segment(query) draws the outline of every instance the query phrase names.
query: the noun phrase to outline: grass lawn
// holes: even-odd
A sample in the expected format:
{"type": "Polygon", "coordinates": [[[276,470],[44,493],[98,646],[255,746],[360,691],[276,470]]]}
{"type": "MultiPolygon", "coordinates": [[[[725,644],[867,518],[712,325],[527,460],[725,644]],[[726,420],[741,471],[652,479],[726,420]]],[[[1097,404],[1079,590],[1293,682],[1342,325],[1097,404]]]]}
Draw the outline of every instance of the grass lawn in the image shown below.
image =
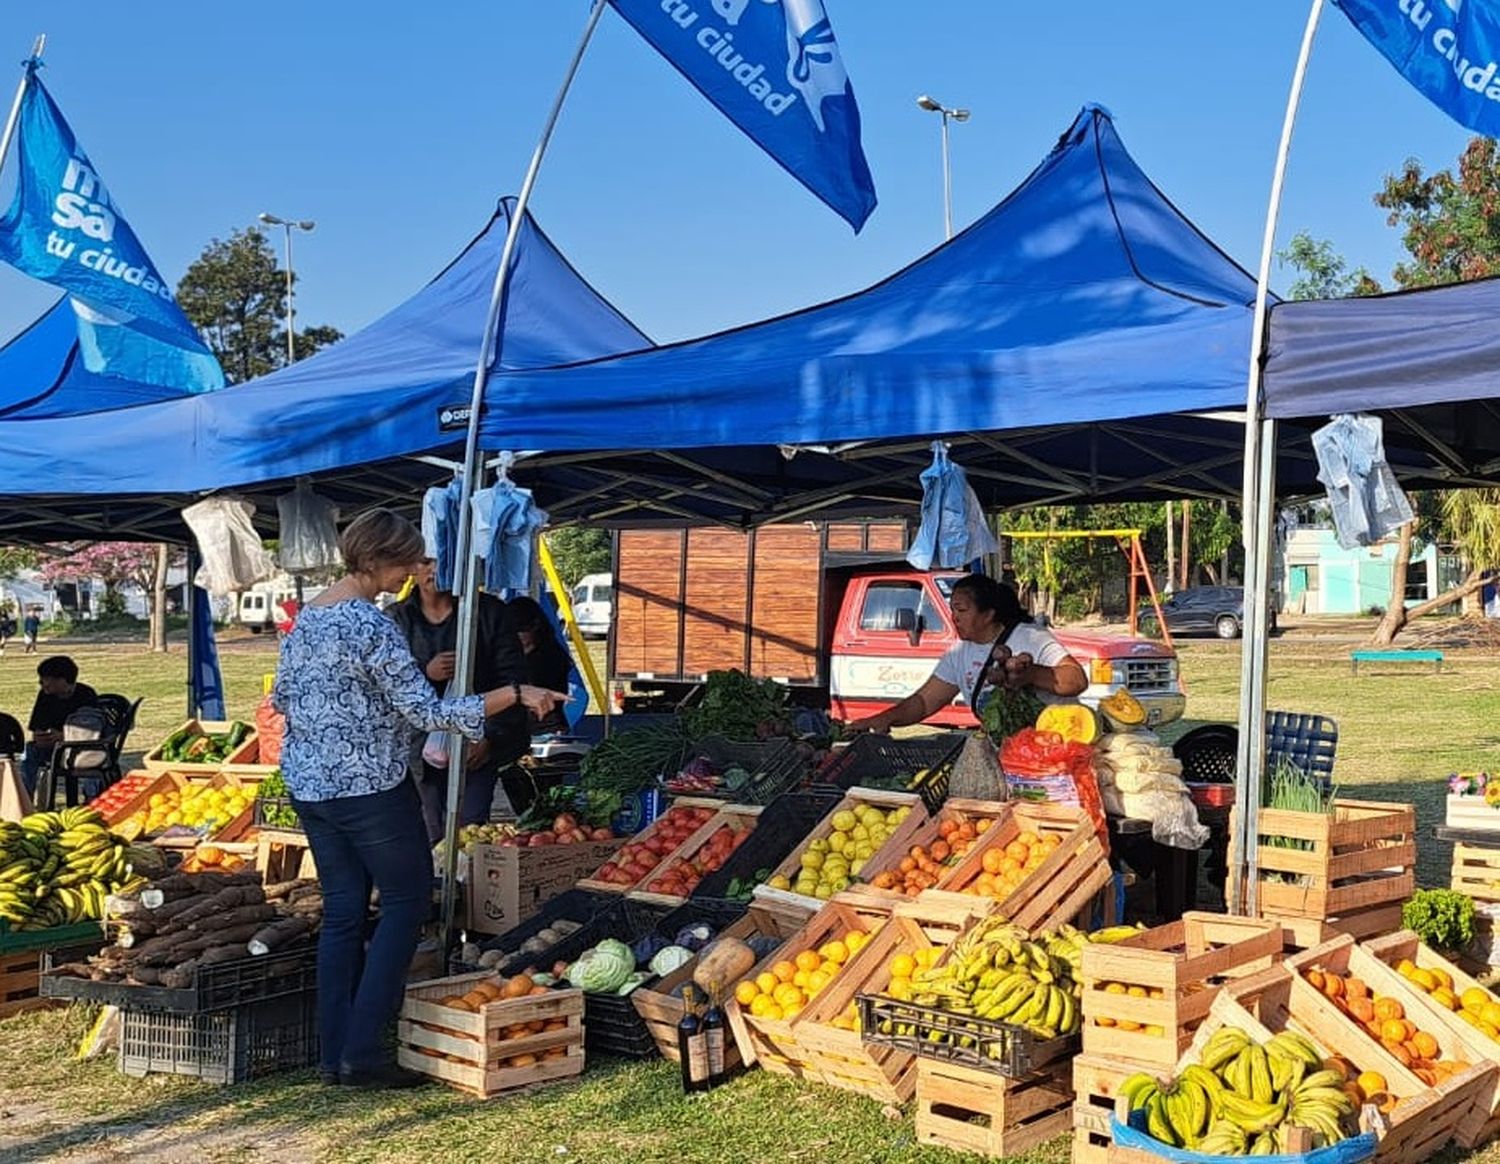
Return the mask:
{"type": "MultiPolygon", "coordinates": [[[[67,1160],[476,1161],[507,1157],[527,1161],[723,1164],[730,1161],[855,1162],[957,1161],[972,1158],[915,1145],[910,1121],[872,1101],[754,1071],[709,1096],[682,1097],[673,1065],[593,1061],[581,1081],[485,1105],[436,1088],[405,1094],[357,1094],[322,1088],[306,1072],[221,1090],[170,1076],[135,1080],[118,1075],[111,1060],[77,1063],[71,1055],[90,1017],[83,1007],[22,1016],[0,1022],[0,1160],[67,1160]]],[[[1350,677],[1346,642],[1291,632],[1272,645],[1271,707],[1328,714],[1339,723],[1338,779],[1353,797],[1416,802],[1421,826],[1419,880],[1444,885],[1450,853],[1430,836],[1442,819],[1444,784],[1449,771],[1493,764],[1497,741],[1495,658],[1451,651],[1440,676],[1409,665],[1350,677]]],[[[184,650],[153,657],[134,644],[62,643],[95,688],[145,696],[136,743],[147,748],[183,719],[184,650]]],[[[1192,722],[1235,719],[1239,664],[1238,644],[1196,641],[1180,644],[1192,722]]],[[[274,665],[274,643],[250,638],[224,644],[221,654],[232,716],[248,717],[260,695],[260,677],[274,665]]],[[[0,660],[0,707],[24,718],[35,690],[34,661],[11,648],[0,660]]],[[[1037,1164],[1060,1164],[1069,1155],[1066,1138],[1026,1156],[1037,1164]]],[[[1472,1153],[1445,1152],[1438,1159],[1500,1164],[1500,1147],[1472,1153]]]]}

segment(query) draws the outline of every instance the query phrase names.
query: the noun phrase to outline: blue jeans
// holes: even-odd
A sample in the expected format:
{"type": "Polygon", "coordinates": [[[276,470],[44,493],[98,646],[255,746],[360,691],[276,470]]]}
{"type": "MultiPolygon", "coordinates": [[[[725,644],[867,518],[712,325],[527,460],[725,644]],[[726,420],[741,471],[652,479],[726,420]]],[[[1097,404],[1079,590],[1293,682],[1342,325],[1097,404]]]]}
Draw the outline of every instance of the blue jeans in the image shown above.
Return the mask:
{"type": "MultiPolygon", "coordinates": [[[[448,772],[424,763],[419,792],[428,840],[432,845],[443,839],[445,831],[448,772]]],[[[460,826],[488,823],[499,773],[492,768],[478,772],[466,772],[459,821],[460,826]]]]}
{"type": "Polygon", "coordinates": [[[432,907],[432,862],[418,794],[409,778],[395,788],[376,794],[310,802],[293,800],[312,849],[323,891],[324,913],[318,948],[318,1003],[322,1069],[375,1070],[389,1061],[384,1035],[400,1009],[406,977],[420,933],[432,907]],[[380,891],[380,917],[366,950],[365,930],[372,883],[380,891]]]}

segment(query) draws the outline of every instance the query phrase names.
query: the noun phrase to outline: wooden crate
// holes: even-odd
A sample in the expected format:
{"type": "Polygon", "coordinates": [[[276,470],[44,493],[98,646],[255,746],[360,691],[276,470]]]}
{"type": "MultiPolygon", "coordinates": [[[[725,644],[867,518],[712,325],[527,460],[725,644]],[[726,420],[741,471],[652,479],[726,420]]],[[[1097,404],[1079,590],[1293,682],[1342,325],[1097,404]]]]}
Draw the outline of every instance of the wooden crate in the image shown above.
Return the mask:
{"type": "Polygon", "coordinates": [[[49,998],[42,998],[39,993],[40,972],[43,955],[41,951],[33,950],[0,955],[0,1019],[31,1010],[47,1008],[61,1004],[49,998]]]}
{"type": "Polygon", "coordinates": [[[1005,898],[999,900],[997,912],[1033,934],[1072,922],[1091,906],[1093,899],[1112,879],[1108,858],[1089,817],[1076,808],[1044,803],[1014,802],[1009,813],[988,830],[939,888],[925,891],[918,899],[967,897],[983,870],[984,853],[1008,844],[1024,831],[1060,836],[1061,841],[1052,854],[1005,898]]]}
{"type": "Polygon", "coordinates": [[[1198,1039],[1211,1031],[1215,1021],[1241,1027],[1257,1038],[1285,1029],[1296,1029],[1308,1037],[1327,1055],[1335,1054],[1347,1059],[1358,1071],[1373,1070],[1384,1076],[1396,1104],[1386,1118],[1390,1124],[1382,1134],[1376,1158],[1394,1164],[1422,1164],[1454,1137],[1460,1124],[1471,1115],[1477,1099],[1492,1089],[1493,1064],[1473,1066],[1435,1087],[1429,1087],[1335,1007],[1332,1001],[1312,987],[1290,968],[1278,967],[1228,985],[1215,1000],[1209,1020],[1200,1027],[1198,1039]]]}
{"type": "MultiPolygon", "coordinates": [[[[915,844],[930,850],[933,843],[941,839],[944,822],[985,822],[985,832],[980,832],[969,852],[979,848],[988,832],[1011,814],[1013,806],[1009,803],[961,798],[952,798],[945,802],[937,814],[929,817],[910,835],[904,848],[885,846],[862,866],[861,881],[868,882],[883,873],[894,872],[915,844]]],[[[946,869],[933,888],[943,889],[957,872],[963,859],[959,859],[946,869]]],[[[892,890],[899,896],[903,896],[899,890],[892,890]]]]}
{"type": "MultiPolygon", "coordinates": [[[[577,887],[599,892],[624,894],[637,889],[657,875],[680,850],[692,845],[696,852],[695,840],[699,845],[708,837],[714,818],[710,817],[674,849],[663,855],[650,873],[635,883],[625,884],[585,877],[577,880],[577,887]]],[[[677,797],[668,810],[627,841],[625,845],[638,844],[653,839],[661,827],[662,823],[672,808],[689,807],[711,809],[716,816],[724,806],[723,802],[715,799],[696,797],[677,797]]]]}
{"type": "Polygon", "coordinates": [[[245,740],[221,761],[212,763],[200,763],[164,760],[161,755],[162,747],[165,739],[186,727],[204,734],[222,734],[228,732],[234,722],[191,719],[182,724],[144,755],[142,765],[150,771],[210,774],[221,771],[225,765],[253,765],[258,758],[259,748],[256,730],[253,723],[243,721],[250,730],[245,740]]]}
{"type": "MultiPolygon", "coordinates": [[[[715,816],[693,833],[675,850],[662,859],[650,877],[643,879],[638,885],[648,885],[657,876],[679,861],[692,861],[709,841],[723,828],[729,828],[748,836],[755,828],[763,808],[755,805],[722,804],[715,816]]],[[[650,891],[639,887],[628,891],[627,896],[647,904],[675,907],[684,903],[687,897],[650,891]]]]}
{"type": "Polygon", "coordinates": [[[1497,832],[1497,842],[1495,846],[1469,844],[1461,842],[1454,842],[1451,876],[1451,888],[1468,896],[1477,901],[1500,901],[1500,832],[1497,832]]]}
{"type": "Polygon", "coordinates": [[[1343,918],[1347,932],[1362,928],[1367,934],[1375,932],[1369,911],[1405,902],[1415,888],[1416,824],[1414,805],[1337,799],[1331,813],[1308,813],[1264,808],[1258,814],[1256,913],[1265,917],[1299,917],[1320,919],[1338,927],[1343,918]],[[1309,848],[1287,848],[1267,843],[1268,838],[1288,838],[1308,844],[1309,848]],[[1285,874],[1295,881],[1278,880],[1285,874]]]}
{"type": "MultiPolygon", "coordinates": [[[[1405,958],[1420,968],[1443,971],[1451,978],[1455,995],[1460,996],[1472,989],[1481,989],[1496,1003],[1500,1000],[1461,968],[1424,944],[1410,931],[1401,931],[1362,943],[1362,949],[1389,966],[1394,966],[1405,958]]],[[[1462,1020],[1428,995],[1419,1000],[1429,1014],[1434,1013],[1457,1034],[1476,1062],[1500,1057],[1500,1042],[1462,1020]]],[[[1483,1143],[1500,1135],[1500,1118],[1479,1118],[1477,1113],[1473,1119],[1460,1125],[1456,1137],[1461,1145],[1470,1147],[1483,1143]]]]}
{"type": "Polygon", "coordinates": [[[1071,1124],[1072,1085],[1070,1068],[1065,1062],[1054,1071],[1039,1072],[1020,1079],[1007,1079],[962,1065],[923,1058],[917,1062],[915,1128],[917,1142],[1000,1158],[1017,1155],[1067,1132],[1071,1124]]]}
{"type": "MultiPolygon", "coordinates": [[[[921,830],[927,819],[926,810],[918,794],[854,787],[831,809],[773,872],[772,876],[783,876],[795,884],[802,856],[814,840],[825,839],[831,834],[833,816],[864,804],[872,805],[884,811],[905,807],[912,809],[906,819],[890,834],[885,843],[868,858],[865,868],[887,857],[889,853],[905,854],[913,843],[912,838],[921,830]]],[[[773,889],[769,884],[760,884],[754,890],[755,899],[820,908],[822,900],[788,890],[773,889]]],[[[885,898],[890,902],[900,899],[900,895],[861,886],[861,892],[885,898]]]]}
{"type": "MultiPolygon", "coordinates": [[[[731,998],[725,1004],[726,1013],[745,1065],[757,1064],[767,1071],[822,1082],[816,1067],[811,1064],[800,1042],[800,1028],[809,1009],[789,1020],[773,1019],[751,1015],[731,998]]],[[[756,965],[747,977],[754,976],[780,960],[794,960],[802,950],[816,949],[837,935],[854,928],[875,935],[889,920],[888,915],[864,899],[837,897],[825,904],[794,936],[756,965]]]]}
{"type": "Polygon", "coordinates": [[[316,865],[305,833],[262,828],[255,834],[255,867],[266,885],[298,879],[317,878],[316,865]]]}
{"type": "MultiPolygon", "coordinates": [[[[684,1013],[683,1001],[673,993],[678,987],[690,981],[699,961],[697,956],[678,969],[647,986],[639,987],[629,995],[637,1012],[645,1022],[663,1057],[675,1062],[679,1059],[676,1028],[684,1013]]],[[[805,914],[796,926],[789,928],[784,915],[753,906],[746,914],[722,930],[718,937],[731,937],[746,941],[757,936],[774,937],[784,941],[792,937],[809,919],[805,914]]],[[[725,1048],[726,1068],[733,1069],[743,1062],[737,1040],[731,1038],[725,1048]]],[[[726,1005],[730,1000],[736,983],[721,983],[726,1005]]]]}
{"type": "Polygon", "coordinates": [[[1398,974],[1387,960],[1414,959],[1422,943],[1408,931],[1403,941],[1382,946],[1382,957],[1344,934],[1287,962],[1288,968],[1299,971],[1315,964],[1342,974],[1355,974],[1366,982],[1372,993],[1393,997],[1400,1001],[1408,1017],[1438,1040],[1442,1059],[1491,1066],[1490,1087],[1476,1096],[1473,1108],[1460,1121],[1454,1135],[1460,1146],[1473,1148],[1500,1131],[1500,1072],[1493,1067],[1500,1045],[1398,974]]]}
{"type": "Polygon", "coordinates": [[[1073,1103],[1071,1114],[1074,1131],[1073,1154],[1074,1164],[1104,1164],[1111,1144],[1110,1118],[1114,1111],[1119,1084],[1141,1068],[1085,1054],[1072,1059],[1073,1103]]]}
{"type": "MultiPolygon", "coordinates": [[[[258,784],[258,780],[213,768],[183,771],[175,768],[158,774],[155,779],[119,810],[111,824],[116,825],[147,807],[151,796],[161,793],[190,788],[236,788],[258,784]]],[[[208,837],[189,835],[168,838],[146,837],[150,842],[165,848],[188,850],[207,840],[218,842],[237,842],[243,840],[254,828],[254,807],[253,802],[234,818],[208,837]]]]}
{"type": "Polygon", "coordinates": [[[1117,943],[1085,946],[1082,954],[1084,1054],[1170,1070],[1189,1043],[1224,981],[1268,968],[1281,960],[1284,939],[1279,921],[1189,912],[1178,921],[1151,929],[1117,943]],[[1124,993],[1108,989],[1114,984],[1126,988],[1124,993]]]}
{"type": "Polygon", "coordinates": [[[439,1005],[439,999],[467,993],[482,982],[504,983],[502,978],[487,971],[408,985],[398,1025],[398,1062],[403,1066],[441,1080],[462,1091],[484,1098],[580,1074],[584,1066],[583,1023],[584,1003],[582,990],[550,990],[545,994],[486,1003],[474,1014],[439,1005]],[[538,1062],[525,1066],[501,1065],[519,1055],[535,1056],[538,1062]],[[513,1032],[517,1027],[531,1027],[526,1033],[513,1032]]]}

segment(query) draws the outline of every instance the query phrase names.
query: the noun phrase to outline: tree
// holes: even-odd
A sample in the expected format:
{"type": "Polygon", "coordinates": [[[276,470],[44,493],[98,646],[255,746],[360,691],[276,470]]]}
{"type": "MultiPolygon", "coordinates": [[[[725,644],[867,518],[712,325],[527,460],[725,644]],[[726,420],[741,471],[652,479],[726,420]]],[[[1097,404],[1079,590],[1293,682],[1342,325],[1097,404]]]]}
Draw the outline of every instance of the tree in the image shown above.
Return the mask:
{"type": "MultiPolygon", "coordinates": [[[[73,582],[97,578],[104,582],[105,590],[100,602],[100,613],[115,616],[125,612],[124,596],[119,592],[122,584],[131,583],[143,589],[152,587],[157,570],[158,548],[150,543],[109,542],[57,547],[58,556],[48,559],[40,568],[40,576],[46,583],[73,582]]],[[[153,623],[158,622],[162,614],[153,608],[153,623]]],[[[154,639],[157,631],[154,625],[151,631],[154,639]]]]}
{"type": "Polygon", "coordinates": [[[1299,272],[1288,290],[1287,297],[1294,300],[1338,298],[1379,293],[1380,287],[1363,266],[1350,273],[1345,259],[1335,251],[1330,241],[1315,239],[1305,231],[1296,233],[1285,249],[1277,253],[1278,262],[1299,272]]]}
{"type": "MultiPolygon", "coordinates": [[[[1463,599],[1481,589],[1492,573],[1500,567],[1500,488],[1452,490],[1436,495],[1440,540],[1453,546],[1465,560],[1466,574],[1463,581],[1440,594],[1408,608],[1400,597],[1404,590],[1395,593],[1372,638],[1373,644],[1388,645],[1411,621],[1463,599]]],[[[1409,560],[1414,535],[1421,518],[1402,527],[1401,539],[1398,543],[1398,560],[1404,555],[1409,560]]]]}
{"type": "MultiPolygon", "coordinates": [[[[286,275],[264,233],[254,226],[235,231],[228,240],[214,239],[182,276],[176,295],[185,313],[200,330],[231,383],[243,382],[286,365],[286,275]]],[[[299,360],[343,337],[338,330],[327,325],[303,328],[293,339],[299,360]]]]}
{"type": "Polygon", "coordinates": [[[1373,201],[1389,211],[1388,224],[1402,229],[1402,242],[1412,261],[1397,264],[1392,276],[1403,289],[1479,279],[1500,273],[1500,167],[1495,140],[1483,137],[1473,137],[1459,158],[1457,175],[1446,169],[1425,176],[1418,160],[1408,159],[1399,175],[1388,175],[1373,201]]]}
{"type": "Polygon", "coordinates": [[[13,578],[22,570],[35,569],[41,560],[41,555],[37,550],[28,547],[0,546],[0,580],[7,580],[13,578]]]}
{"type": "Polygon", "coordinates": [[[605,530],[575,526],[566,526],[547,532],[547,542],[559,574],[566,586],[570,589],[586,574],[609,572],[612,567],[612,541],[609,533],[605,530]]]}

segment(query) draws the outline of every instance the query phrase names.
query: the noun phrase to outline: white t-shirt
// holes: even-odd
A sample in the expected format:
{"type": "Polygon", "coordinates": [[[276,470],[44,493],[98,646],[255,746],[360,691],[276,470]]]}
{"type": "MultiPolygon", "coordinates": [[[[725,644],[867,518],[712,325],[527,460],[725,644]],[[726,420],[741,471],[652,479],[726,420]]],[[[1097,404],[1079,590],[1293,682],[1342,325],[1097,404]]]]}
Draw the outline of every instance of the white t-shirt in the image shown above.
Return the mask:
{"type": "MultiPolygon", "coordinates": [[[[992,649],[993,643],[978,643],[961,640],[942,655],[932,673],[933,677],[958,687],[961,700],[967,703],[976,681],[992,649]]],[[[1045,628],[1029,623],[1020,623],[1015,627],[1006,643],[1013,654],[1028,653],[1037,665],[1053,667],[1069,655],[1067,649],[1045,628]]],[[[1035,688],[1033,692],[1045,704],[1072,702],[1074,698],[1035,688]]]]}

